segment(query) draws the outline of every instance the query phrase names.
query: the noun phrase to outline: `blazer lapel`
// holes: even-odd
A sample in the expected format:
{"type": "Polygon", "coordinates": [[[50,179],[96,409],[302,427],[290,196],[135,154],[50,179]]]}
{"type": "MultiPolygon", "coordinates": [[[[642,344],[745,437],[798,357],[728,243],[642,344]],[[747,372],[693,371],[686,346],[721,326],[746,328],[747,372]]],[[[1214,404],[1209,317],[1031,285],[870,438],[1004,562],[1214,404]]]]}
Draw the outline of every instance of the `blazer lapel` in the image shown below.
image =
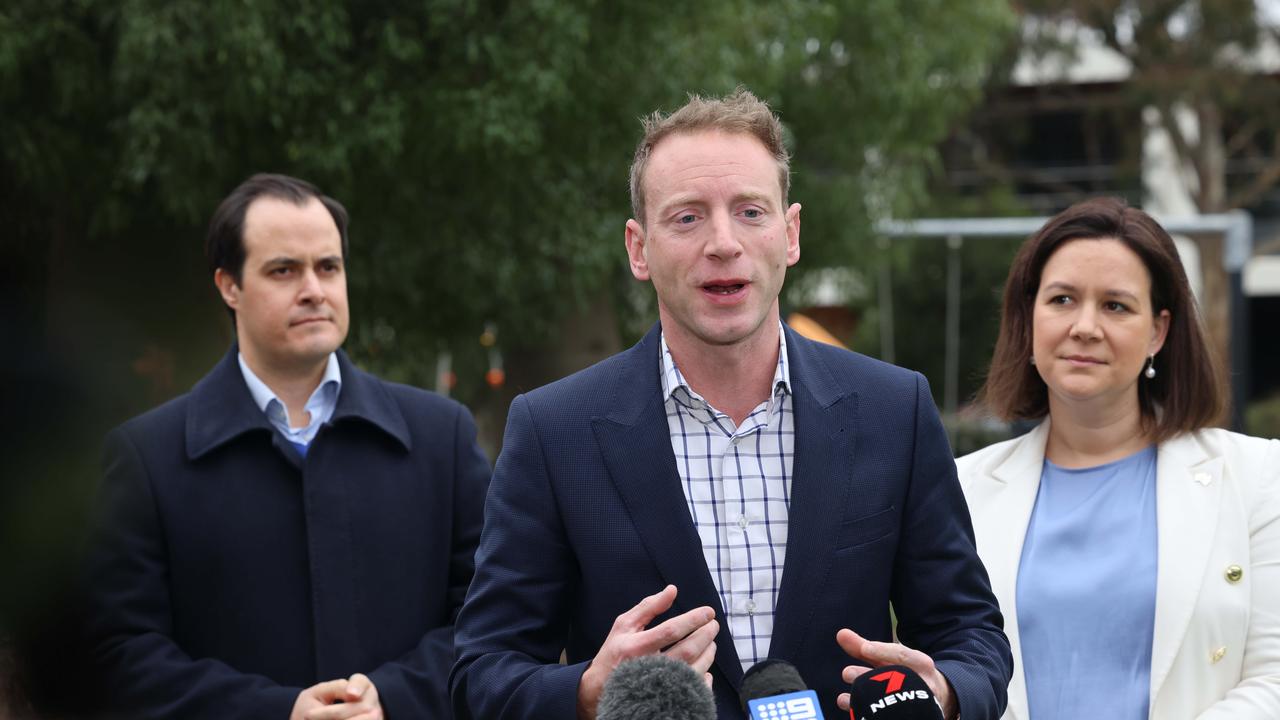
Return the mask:
{"type": "Polygon", "coordinates": [[[1018,570],[1026,533],[1037,496],[1050,422],[1046,420],[1010,447],[1010,452],[1001,460],[995,460],[989,474],[980,474],[974,481],[968,493],[977,539],[977,546],[986,566],[996,597],[1001,598],[1005,632],[1010,642],[1015,670],[1008,689],[1007,717],[1028,720],[1028,700],[1019,639],[1016,598],[1018,570]]]}
{"type": "Polygon", "coordinates": [[[1156,706],[1156,699],[1181,647],[1205,573],[1217,527],[1221,499],[1223,462],[1221,457],[1210,457],[1189,433],[1160,445],[1158,450],[1157,469],[1158,562],[1155,618],[1150,680],[1152,708],[1156,706]]]}
{"type": "Polygon", "coordinates": [[[703,555],[701,543],[689,512],[672,449],[659,377],[658,332],[657,326],[631,351],[615,390],[609,416],[593,418],[592,425],[605,464],[650,557],[663,579],[679,589],[672,612],[677,614],[706,604],[716,610],[720,623],[715,662],[735,689],[740,688],[743,672],[729,631],[724,611],[703,555]]]}
{"type": "Polygon", "coordinates": [[[768,657],[796,660],[812,616],[812,598],[818,595],[834,561],[834,544],[850,490],[857,422],[857,394],[844,392],[809,344],[787,329],[795,438],[787,542],[782,578],[776,606],[768,657]]]}

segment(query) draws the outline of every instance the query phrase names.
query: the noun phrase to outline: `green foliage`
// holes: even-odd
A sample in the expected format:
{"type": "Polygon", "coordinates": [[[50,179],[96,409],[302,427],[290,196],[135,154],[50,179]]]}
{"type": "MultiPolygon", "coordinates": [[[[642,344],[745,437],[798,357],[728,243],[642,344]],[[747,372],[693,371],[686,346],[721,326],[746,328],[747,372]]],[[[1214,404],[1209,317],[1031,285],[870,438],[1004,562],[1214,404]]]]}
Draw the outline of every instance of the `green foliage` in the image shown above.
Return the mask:
{"type": "Polygon", "coordinates": [[[1280,394],[1253,403],[1248,406],[1245,413],[1245,431],[1251,435],[1267,438],[1280,438],[1280,394]]]}
{"type": "Polygon", "coordinates": [[[923,178],[934,159],[932,148],[979,93],[991,58],[1014,25],[1002,0],[952,3],[941,0],[711,1],[671,8],[638,0],[533,0],[517,3],[474,0],[300,0],[289,4],[246,0],[17,0],[0,11],[0,150],[4,215],[14,217],[25,264],[52,284],[83,285],[112,318],[157,315],[165,319],[128,335],[129,354],[148,338],[173,343],[172,325],[205,325],[208,315],[155,313],[156,298],[211,297],[198,251],[204,223],[220,197],[251,172],[273,170],[309,178],[346,204],[352,216],[353,351],[371,366],[428,385],[432,357],[442,347],[471,347],[485,321],[498,322],[502,342],[525,346],[548,342],[564,314],[602,296],[623,300],[631,285],[620,241],[628,211],[626,172],[643,113],[675,108],[689,92],[724,93],[742,82],[775,104],[794,142],[794,199],[805,204],[802,271],[825,265],[864,265],[871,218],[908,215],[925,201],[923,178]],[[88,257],[94,272],[75,269],[88,257]]]}

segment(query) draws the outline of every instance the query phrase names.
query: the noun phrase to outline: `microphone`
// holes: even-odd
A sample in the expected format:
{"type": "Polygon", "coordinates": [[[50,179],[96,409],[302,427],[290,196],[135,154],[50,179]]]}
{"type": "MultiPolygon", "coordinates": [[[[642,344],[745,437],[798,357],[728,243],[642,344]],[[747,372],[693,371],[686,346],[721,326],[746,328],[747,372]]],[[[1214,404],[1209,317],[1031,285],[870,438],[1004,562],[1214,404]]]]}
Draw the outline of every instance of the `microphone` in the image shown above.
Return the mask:
{"type": "Polygon", "coordinates": [[[741,696],[744,711],[748,712],[751,720],[824,720],[816,693],[808,689],[794,665],[780,659],[767,659],[747,669],[742,682],[741,696]]]}
{"type": "Polygon", "coordinates": [[[850,700],[850,720],[943,720],[941,709],[923,678],[910,668],[900,665],[887,665],[875,668],[857,677],[851,685],[850,700]]]}
{"type": "Polygon", "coordinates": [[[629,659],[619,664],[608,677],[603,688],[597,710],[597,720],[715,720],[717,716],[714,699],[701,674],[684,662],[662,655],[654,655],[629,659]]]}

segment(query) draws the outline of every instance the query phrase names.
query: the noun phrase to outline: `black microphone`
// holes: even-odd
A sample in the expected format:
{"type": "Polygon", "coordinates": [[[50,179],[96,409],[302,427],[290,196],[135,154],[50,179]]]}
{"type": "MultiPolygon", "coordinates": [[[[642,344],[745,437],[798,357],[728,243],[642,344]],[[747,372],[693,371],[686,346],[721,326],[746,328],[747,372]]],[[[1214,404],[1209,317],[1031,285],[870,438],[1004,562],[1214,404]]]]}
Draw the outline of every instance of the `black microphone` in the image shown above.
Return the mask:
{"type": "Polygon", "coordinates": [[[850,700],[850,720],[943,720],[942,712],[927,684],[914,670],[902,665],[887,665],[874,668],[856,678],[851,685],[850,700]]]}
{"type": "Polygon", "coordinates": [[[663,655],[653,655],[626,660],[619,664],[606,679],[597,710],[597,720],[716,720],[716,711],[714,699],[701,674],[686,663],[663,655]]]}
{"type": "Polygon", "coordinates": [[[794,665],[780,659],[766,659],[747,670],[742,681],[741,696],[743,708],[752,720],[824,720],[816,693],[808,689],[794,665]]]}

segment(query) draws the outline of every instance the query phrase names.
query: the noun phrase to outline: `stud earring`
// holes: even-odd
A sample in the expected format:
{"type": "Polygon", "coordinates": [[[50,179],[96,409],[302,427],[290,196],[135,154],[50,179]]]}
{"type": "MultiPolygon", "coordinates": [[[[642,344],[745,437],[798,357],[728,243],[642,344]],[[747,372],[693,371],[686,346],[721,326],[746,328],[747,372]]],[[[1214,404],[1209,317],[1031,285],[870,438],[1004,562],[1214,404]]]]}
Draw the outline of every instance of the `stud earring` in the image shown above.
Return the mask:
{"type": "Polygon", "coordinates": [[[1149,380],[1154,378],[1158,374],[1154,367],[1154,354],[1149,356],[1148,365],[1143,374],[1149,380]]]}

